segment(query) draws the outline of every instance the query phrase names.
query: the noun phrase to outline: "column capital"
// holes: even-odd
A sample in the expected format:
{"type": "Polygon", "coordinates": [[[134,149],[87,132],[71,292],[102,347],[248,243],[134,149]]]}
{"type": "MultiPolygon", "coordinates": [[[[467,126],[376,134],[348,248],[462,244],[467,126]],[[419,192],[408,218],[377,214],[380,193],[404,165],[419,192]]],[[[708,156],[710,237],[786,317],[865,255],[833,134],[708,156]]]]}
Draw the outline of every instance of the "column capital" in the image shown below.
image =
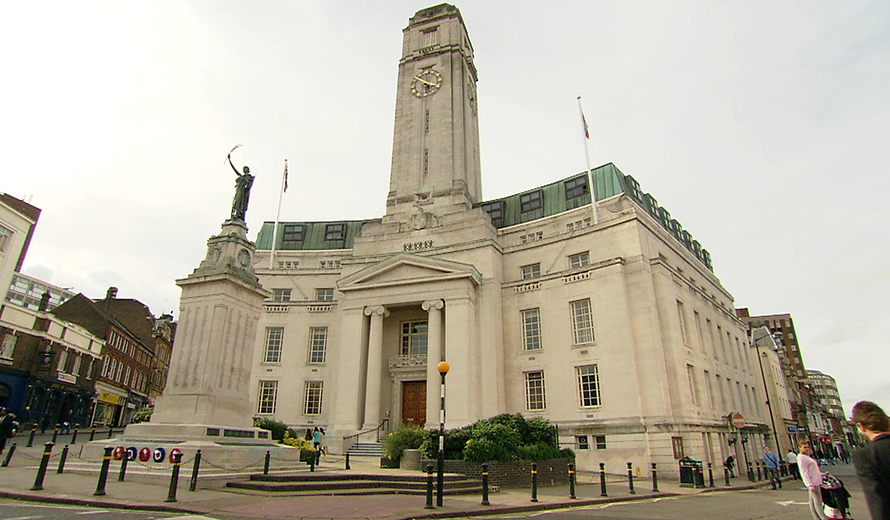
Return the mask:
{"type": "Polygon", "coordinates": [[[444,308],[444,302],[440,299],[436,300],[433,300],[422,302],[422,309],[429,312],[434,309],[436,310],[440,310],[444,308]]]}
{"type": "Polygon", "coordinates": [[[388,317],[390,313],[385,307],[381,306],[377,306],[373,307],[365,307],[364,314],[367,316],[380,315],[378,316],[388,317]]]}

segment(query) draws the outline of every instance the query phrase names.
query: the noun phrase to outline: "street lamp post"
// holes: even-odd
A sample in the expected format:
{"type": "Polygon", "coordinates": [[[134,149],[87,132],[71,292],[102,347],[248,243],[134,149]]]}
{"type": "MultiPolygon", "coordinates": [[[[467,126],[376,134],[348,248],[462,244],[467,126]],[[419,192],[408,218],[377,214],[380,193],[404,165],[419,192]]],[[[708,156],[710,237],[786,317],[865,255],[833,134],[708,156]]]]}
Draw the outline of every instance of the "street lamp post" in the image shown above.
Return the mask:
{"type": "Polygon", "coordinates": [[[450,367],[447,362],[442,361],[437,364],[437,369],[441,376],[440,397],[439,448],[437,466],[437,507],[443,507],[444,479],[444,433],[445,411],[445,379],[450,367]]]}

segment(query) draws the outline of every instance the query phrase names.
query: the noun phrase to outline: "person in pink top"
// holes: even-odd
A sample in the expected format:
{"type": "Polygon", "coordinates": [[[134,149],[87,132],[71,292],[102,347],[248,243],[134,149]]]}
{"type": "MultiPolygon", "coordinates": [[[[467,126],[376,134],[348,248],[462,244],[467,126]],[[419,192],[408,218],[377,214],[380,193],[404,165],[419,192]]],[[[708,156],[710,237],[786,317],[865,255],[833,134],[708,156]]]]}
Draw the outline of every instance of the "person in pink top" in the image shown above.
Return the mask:
{"type": "Polygon", "coordinates": [[[804,440],[799,442],[798,467],[802,480],[808,491],[810,511],[815,520],[827,520],[824,513],[821,495],[822,474],[816,461],[810,457],[810,445],[808,441],[804,440]]]}

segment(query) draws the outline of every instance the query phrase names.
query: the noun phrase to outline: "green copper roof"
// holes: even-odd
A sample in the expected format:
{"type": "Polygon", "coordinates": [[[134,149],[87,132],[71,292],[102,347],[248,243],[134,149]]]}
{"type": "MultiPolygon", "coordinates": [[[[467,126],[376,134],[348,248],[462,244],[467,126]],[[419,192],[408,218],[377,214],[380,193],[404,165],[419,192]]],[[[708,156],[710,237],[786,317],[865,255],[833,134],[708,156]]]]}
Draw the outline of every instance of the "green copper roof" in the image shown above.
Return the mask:
{"type": "Polygon", "coordinates": [[[503,198],[480,203],[476,205],[488,212],[495,227],[499,228],[506,227],[546,217],[589,204],[591,203],[587,174],[583,172],[559,181],[503,198]]]}
{"type": "MultiPolygon", "coordinates": [[[[359,235],[364,224],[370,222],[379,221],[379,219],[370,219],[354,221],[307,222],[279,222],[275,250],[314,250],[337,249],[352,249],[355,237],[359,235]]],[[[270,250],[273,238],[274,222],[265,222],[260,229],[256,242],[258,250],[270,250]]]]}

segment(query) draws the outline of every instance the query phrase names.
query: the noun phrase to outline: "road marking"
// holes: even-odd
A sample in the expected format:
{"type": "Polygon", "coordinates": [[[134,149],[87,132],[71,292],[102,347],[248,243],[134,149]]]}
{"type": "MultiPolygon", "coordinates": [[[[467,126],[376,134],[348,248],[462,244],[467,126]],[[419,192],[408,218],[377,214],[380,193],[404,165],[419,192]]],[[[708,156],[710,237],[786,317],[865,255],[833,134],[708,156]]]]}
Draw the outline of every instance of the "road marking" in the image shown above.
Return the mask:
{"type": "Polygon", "coordinates": [[[24,516],[22,517],[16,517],[8,519],[6,520],[31,520],[45,518],[42,516],[24,516]]]}
{"type": "Polygon", "coordinates": [[[783,506],[783,507],[787,507],[789,505],[807,505],[810,503],[806,502],[802,502],[786,501],[777,501],[776,503],[783,506]]]}
{"type": "Polygon", "coordinates": [[[102,514],[109,513],[109,511],[107,510],[96,510],[94,511],[86,511],[75,513],[75,515],[83,515],[102,514]]]}

